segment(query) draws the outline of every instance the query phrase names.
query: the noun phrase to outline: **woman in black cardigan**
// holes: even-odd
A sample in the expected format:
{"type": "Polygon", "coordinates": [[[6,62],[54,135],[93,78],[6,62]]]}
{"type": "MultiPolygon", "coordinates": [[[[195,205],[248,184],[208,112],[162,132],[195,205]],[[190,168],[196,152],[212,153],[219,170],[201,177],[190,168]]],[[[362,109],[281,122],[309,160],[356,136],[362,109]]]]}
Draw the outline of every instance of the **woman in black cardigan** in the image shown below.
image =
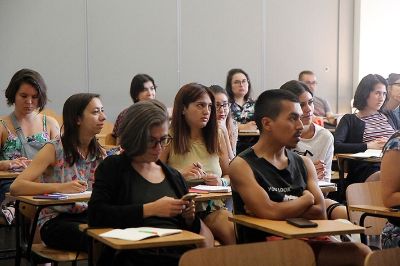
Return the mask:
{"type": "MultiPolygon", "coordinates": [[[[97,169],[95,175],[95,182],[88,210],[90,226],[120,228],[148,226],[152,227],[177,228],[188,230],[199,233],[201,228],[201,221],[195,214],[194,202],[180,199],[187,193],[187,188],[183,179],[179,172],[162,163],[159,159],[162,149],[170,143],[171,138],[168,134],[168,115],[165,106],[156,100],[151,100],[138,103],[129,107],[122,123],[121,140],[122,154],[108,157],[97,169]]],[[[100,257],[99,265],[178,265],[180,255],[193,246],[184,246],[182,247],[174,247],[124,251],[115,254],[110,250],[104,249],[100,257]]]]}
{"type": "MultiPolygon", "coordinates": [[[[344,115],[335,131],[335,136],[334,147],[335,153],[354,153],[363,152],[369,149],[382,149],[388,138],[399,128],[399,124],[392,112],[383,112],[381,109],[386,100],[387,90],[387,82],[382,76],[375,74],[369,74],[362,79],[359,84],[355,93],[353,106],[359,111],[357,113],[344,115]]],[[[363,182],[373,174],[379,171],[379,164],[374,164],[362,162],[352,161],[349,164],[349,171],[346,180],[347,184],[363,182]]]]}

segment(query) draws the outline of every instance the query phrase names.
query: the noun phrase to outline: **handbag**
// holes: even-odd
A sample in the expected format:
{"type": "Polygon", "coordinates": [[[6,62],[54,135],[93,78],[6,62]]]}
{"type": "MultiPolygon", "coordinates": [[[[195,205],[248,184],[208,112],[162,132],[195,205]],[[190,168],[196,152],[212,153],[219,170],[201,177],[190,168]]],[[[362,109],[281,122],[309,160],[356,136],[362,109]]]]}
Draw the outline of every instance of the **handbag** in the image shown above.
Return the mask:
{"type": "Polygon", "coordinates": [[[14,112],[13,111],[10,115],[11,120],[14,127],[16,131],[17,136],[22,144],[22,148],[21,152],[23,156],[29,159],[33,159],[33,158],[39,150],[43,147],[45,143],[33,141],[34,142],[28,142],[25,136],[24,135],[19,123],[16,117],[14,112]]]}

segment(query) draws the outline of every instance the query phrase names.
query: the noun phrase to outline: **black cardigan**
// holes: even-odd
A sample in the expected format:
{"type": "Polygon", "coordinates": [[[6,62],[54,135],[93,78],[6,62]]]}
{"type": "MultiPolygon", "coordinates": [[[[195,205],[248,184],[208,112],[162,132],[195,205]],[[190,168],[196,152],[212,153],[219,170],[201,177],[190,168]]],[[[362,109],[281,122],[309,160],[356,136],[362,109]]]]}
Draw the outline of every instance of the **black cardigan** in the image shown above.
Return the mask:
{"type": "MultiPolygon", "coordinates": [[[[365,128],[365,122],[363,121],[354,114],[345,114],[340,121],[335,131],[334,146],[334,153],[351,153],[364,152],[367,148],[367,143],[363,143],[363,136],[365,128]]],[[[395,131],[399,129],[399,122],[392,111],[387,111],[382,113],[388,118],[389,123],[395,131]]]]}
{"type": "MultiPolygon", "coordinates": [[[[135,177],[127,172],[132,171],[131,160],[123,154],[107,157],[97,168],[95,174],[95,182],[93,186],[93,191],[88,206],[89,226],[94,227],[108,227],[117,228],[138,227],[143,226],[143,205],[131,203],[129,197],[131,191],[129,179],[135,177]]],[[[184,181],[180,173],[174,169],[164,164],[160,161],[156,161],[162,168],[168,181],[174,190],[178,198],[181,198],[188,190],[184,181]]],[[[188,228],[183,218],[179,219],[180,224],[179,228],[192,231],[198,233],[200,230],[200,219],[196,216],[192,226],[188,228]]]]}

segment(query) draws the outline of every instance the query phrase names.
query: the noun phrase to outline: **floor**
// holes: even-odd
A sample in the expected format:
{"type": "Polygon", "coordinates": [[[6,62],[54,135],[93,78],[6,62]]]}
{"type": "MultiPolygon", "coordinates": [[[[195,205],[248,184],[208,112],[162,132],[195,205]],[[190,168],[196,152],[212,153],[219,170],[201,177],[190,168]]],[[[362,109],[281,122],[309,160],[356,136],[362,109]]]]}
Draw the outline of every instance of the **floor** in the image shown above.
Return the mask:
{"type": "MultiPolygon", "coordinates": [[[[11,228],[0,227],[0,250],[7,249],[14,249],[15,247],[15,227],[11,228]]],[[[14,258],[8,259],[1,259],[2,258],[4,257],[4,254],[0,254],[0,261],[0,266],[11,266],[15,264],[15,260],[14,258]]],[[[22,266],[29,266],[30,264],[27,260],[23,259],[22,258],[21,265],[22,266]]],[[[87,262],[85,261],[83,262],[78,262],[78,266],[87,266],[87,262]]],[[[59,263],[60,266],[69,265],[71,265],[71,263],[59,263]]],[[[6,253],[9,254],[16,254],[14,253],[6,253]]]]}

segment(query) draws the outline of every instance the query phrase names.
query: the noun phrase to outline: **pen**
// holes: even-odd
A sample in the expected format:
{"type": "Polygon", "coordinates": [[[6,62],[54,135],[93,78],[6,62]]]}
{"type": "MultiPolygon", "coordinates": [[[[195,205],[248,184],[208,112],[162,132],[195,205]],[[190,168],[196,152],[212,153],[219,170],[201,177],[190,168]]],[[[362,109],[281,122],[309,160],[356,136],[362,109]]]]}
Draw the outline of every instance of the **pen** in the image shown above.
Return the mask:
{"type": "Polygon", "coordinates": [[[201,167],[198,162],[192,164],[194,165],[194,166],[200,170],[202,175],[207,175],[207,174],[201,167]]]}
{"type": "Polygon", "coordinates": [[[157,234],[157,232],[150,231],[146,230],[140,230],[138,231],[144,233],[157,234]]]}

